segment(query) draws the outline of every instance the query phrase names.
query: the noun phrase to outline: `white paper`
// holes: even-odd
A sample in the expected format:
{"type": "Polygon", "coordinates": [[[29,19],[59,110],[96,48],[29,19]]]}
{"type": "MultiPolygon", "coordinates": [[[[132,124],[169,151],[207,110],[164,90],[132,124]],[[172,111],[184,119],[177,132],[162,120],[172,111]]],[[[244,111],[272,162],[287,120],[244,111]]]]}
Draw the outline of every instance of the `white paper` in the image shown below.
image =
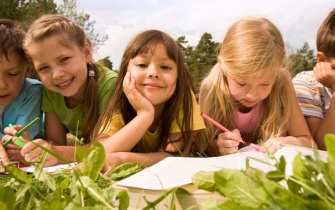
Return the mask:
{"type": "MultiPolygon", "coordinates": [[[[67,164],[62,164],[54,166],[48,167],[44,167],[43,169],[48,172],[54,172],[58,170],[70,169],[74,167],[75,167],[76,164],[74,163],[71,163],[67,164]]],[[[34,172],[36,167],[34,166],[28,166],[26,167],[22,167],[20,168],[21,170],[29,173],[33,173],[34,172]]]]}
{"type": "MultiPolygon", "coordinates": [[[[145,169],[140,172],[118,182],[115,184],[122,186],[130,187],[153,190],[161,190],[173,188],[185,185],[192,183],[191,178],[194,174],[200,171],[217,171],[223,168],[237,169],[240,170],[245,169],[246,163],[246,159],[248,156],[250,161],[249,163],[251,167],[257,168],[265,172],[275,169],[273,165],[273,160],[263,153],[254,151],[242,152],[224,156],[204,158],[178,157],[168,157],[152,166],[145,169]]],[[[284,156],[287,163],[286,171],[287,175],[292,175],[292,162],[294,157],[300,152],[304,154],[313,156],[314,152],[313,150],[307,148],[297,147],[284,147],[275,154],[275,157],[279,159],[280,156],[284,156]]],[[[324,159],[326,158],[325,153],[320,154],[324,159]]]]}

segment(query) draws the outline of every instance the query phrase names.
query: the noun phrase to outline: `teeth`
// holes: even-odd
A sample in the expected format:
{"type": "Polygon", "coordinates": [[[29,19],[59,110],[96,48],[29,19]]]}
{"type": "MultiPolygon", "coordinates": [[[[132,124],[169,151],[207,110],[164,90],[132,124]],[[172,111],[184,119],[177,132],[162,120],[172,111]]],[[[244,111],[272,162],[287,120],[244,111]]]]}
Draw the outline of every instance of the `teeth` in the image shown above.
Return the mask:
{"type": "Polygon", "coordinates": [[[67,85],[73,80],[71,79],[66,82],[61,84],[58,84],[58,86],[62,87],[67,85]]]}

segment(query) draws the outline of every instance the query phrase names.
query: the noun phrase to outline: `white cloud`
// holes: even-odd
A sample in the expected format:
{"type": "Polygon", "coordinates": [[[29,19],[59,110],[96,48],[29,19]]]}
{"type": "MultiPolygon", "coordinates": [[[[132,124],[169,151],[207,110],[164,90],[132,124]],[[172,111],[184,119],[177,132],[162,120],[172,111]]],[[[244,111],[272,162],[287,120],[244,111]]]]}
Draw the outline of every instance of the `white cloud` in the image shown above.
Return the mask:
{"type": "Polygon", "coordinates": [[[315,38],[318,27],[328,14],[334,7],[334,0],[307,0],[303,1],[299,0],[279,0],[275,1],[267,0],[179,0],[125,0],[121,1],[115,0],[81,0],[77,1],[78,11],[84,11],[91,15],[91,20],[96,20],[95,31],[102,35],[108,34],[109,40],[96,53],[96,60],[110,55],[114,68],[118,68],[123,51],[130,40],[138,33],[144,30],[153,28],[165,31],[176,39],[181,36],[185,36],[190,45],[196,45],[203,33],[208,32],[213,36],[213,40],[219,42],[223,40],[224,35],[231,24],[238,19],[245,17],[252,16],[264,17],[270,20],[280,29],[287,44],[290,48],[295,49],[302,47],[304,42],[308,42],[312,48],[315,48],[315,38]]]}

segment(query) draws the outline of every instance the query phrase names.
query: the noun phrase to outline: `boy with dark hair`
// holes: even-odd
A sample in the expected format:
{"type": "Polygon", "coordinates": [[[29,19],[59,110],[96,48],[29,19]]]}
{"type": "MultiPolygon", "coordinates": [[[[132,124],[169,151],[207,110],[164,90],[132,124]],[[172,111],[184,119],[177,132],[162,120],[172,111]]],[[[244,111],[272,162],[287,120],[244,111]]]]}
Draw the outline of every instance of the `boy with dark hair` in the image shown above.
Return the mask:
{"type": "MultiPolygon", "coordinates": [[[[26,56],[22,47],[22,44],[25,37],[25,31],[19,27],[17,23],[11,20],[5,19],[0,19],[0,140],[4,135],[4,128],[9,126],[11,124],[14,126],[24,126],[26,125],[37,117],[41,119],[28,129],[31,139],[35,139],[37,137],[41,137],[43,124],[42,120],[43,114],[40,107],[41,105],[41,83],[40,81],[28,78],[30,74],[32,66],[26,56]]],[[[0,145],[0,158],[3,164],[9,162],[8,156],[12,160],[17,160],[22,159],[20,152],[21,148],[12,143],[4,147],[0,145]]]]}
{"type": "Polygon", "coordinates": [[[298,74],[293,78],[294,85],[299,103],[311,133],[319,149],[325,150],[324,137],[326,133],[330,133],[335,134],[335,69],[335,9],[333,9],[322,23],[318,31],[316,40],[317,52],[316,57],[317,63],[313,70],[314,71],[305,71],[298,74]]]}

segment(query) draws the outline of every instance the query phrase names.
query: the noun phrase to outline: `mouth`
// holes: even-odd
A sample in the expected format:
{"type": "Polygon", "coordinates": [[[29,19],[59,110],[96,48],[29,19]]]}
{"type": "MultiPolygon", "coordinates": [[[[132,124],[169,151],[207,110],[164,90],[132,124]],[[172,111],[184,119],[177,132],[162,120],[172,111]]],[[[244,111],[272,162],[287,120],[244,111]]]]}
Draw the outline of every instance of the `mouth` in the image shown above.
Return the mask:
{"type": "Polygon", "coordinates": [[[74,77],[64,82],[57,84],[56,85],[57,87],[62,88],[66,88],[68,85],[69,87],[69,85],[74,79],[74,77]]]}
{"type": "Polygon", "coordinates": [[[147,88],[158,89],[163,87],[155,83],[145,83],[147,84],[143,84],[141,85],[147,88]]]}
{"type": "Polygon", "coordinates": [[[0,94],[0,98],[5,98],[11,95],[9,94],[0,94]]]}

